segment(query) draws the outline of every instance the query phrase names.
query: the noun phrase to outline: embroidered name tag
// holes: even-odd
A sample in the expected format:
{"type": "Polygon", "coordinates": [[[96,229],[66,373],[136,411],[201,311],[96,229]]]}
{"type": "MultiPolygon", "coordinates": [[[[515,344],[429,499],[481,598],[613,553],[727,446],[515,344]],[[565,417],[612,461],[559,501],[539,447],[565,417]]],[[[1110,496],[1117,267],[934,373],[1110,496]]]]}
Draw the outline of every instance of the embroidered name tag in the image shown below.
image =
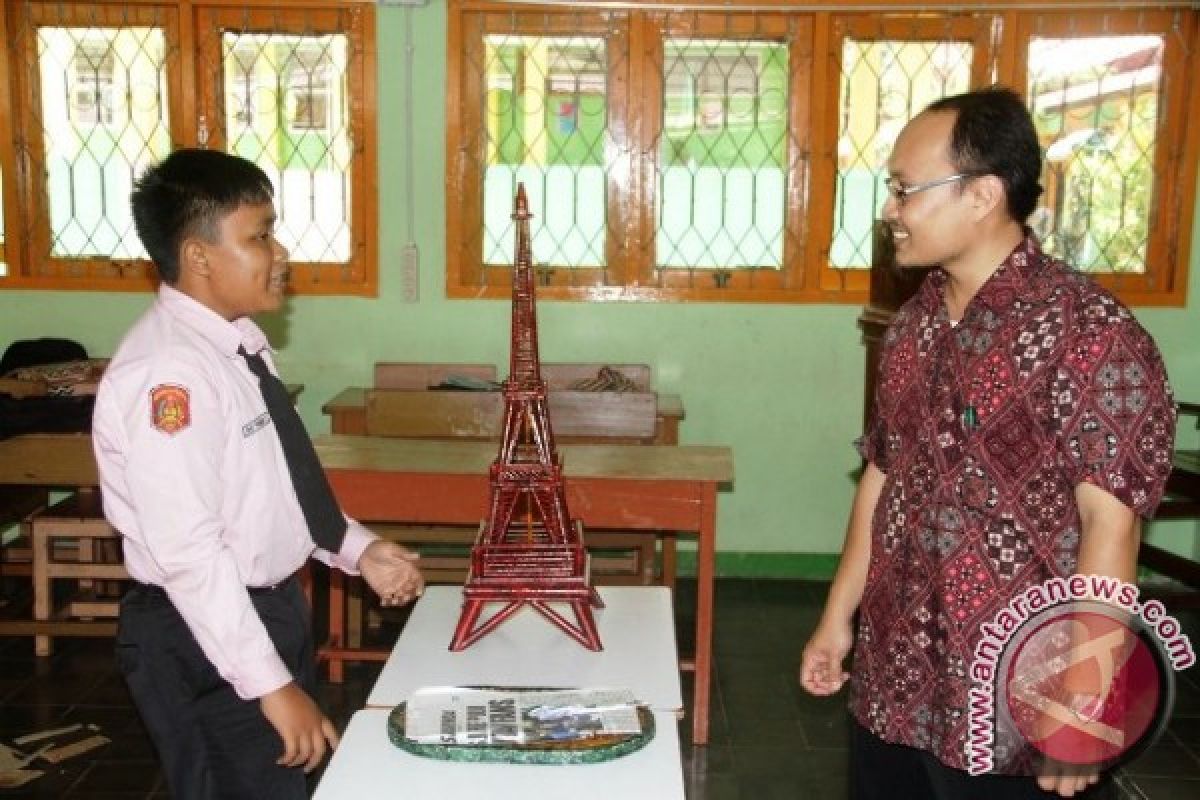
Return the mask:
{"type": "Polygon", "coordinates": [[[256,433],[270,424],[271,420],[269,413],[265,411],[253,419],[242,426],[242,433],[244,438],[249,437],[256,433]]]}

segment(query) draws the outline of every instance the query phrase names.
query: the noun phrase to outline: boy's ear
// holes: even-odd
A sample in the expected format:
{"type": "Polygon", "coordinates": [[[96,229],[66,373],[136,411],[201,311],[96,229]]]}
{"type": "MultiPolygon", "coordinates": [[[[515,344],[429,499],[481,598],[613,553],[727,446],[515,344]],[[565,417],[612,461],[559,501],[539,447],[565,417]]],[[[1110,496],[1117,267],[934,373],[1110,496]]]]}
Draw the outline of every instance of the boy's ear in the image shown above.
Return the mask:
{"type": "Polygon", "coordinates": [[[207,276],[210,272],[207,254],[207,246],[202,240],[196,237],[189,237],[181,244],[180,273],[188,272],[198,277],[207,276]]]}

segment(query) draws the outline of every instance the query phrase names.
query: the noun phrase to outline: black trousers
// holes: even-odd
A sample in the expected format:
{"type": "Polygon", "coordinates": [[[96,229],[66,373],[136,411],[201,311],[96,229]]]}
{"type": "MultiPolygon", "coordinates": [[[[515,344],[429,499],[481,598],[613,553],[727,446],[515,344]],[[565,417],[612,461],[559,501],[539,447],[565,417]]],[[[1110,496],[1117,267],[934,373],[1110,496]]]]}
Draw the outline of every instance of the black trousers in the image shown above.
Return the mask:
{"type": "MultiPolygon", "coordinates": [[[[282,767],[275,763],[284,750],[281,738],[262,713],[257,700],[243,701],[206,658],[187,625],[161,589],[136,585],[121,600],[117,640],[117,662],[160,757],[170,793],[177,800],[284,800],[308,798],[306,777],[301,767],[282,767]]],[[[279,653],[300,686],[312,696],[316,685],[311,615],[298,580],[292,578],[271,591],[251,593],[252,601],[279,653]]]]}
{"type": "MultiPolygon", "coordinates": [[[[946,766],[933,755],[923,750],[886,742],[852,720],[850,735],[850,796],[852,800],[999,800],[1048,800],[1059,797],[1058,793],[1042,791],[1032,776],[974,775],[946,766]]],[[[1100,782],[1086,791],[1074,795],[1075,800],[1101,800],[1115,796],[1109,777],[1102,777],[1100,782]]]]}

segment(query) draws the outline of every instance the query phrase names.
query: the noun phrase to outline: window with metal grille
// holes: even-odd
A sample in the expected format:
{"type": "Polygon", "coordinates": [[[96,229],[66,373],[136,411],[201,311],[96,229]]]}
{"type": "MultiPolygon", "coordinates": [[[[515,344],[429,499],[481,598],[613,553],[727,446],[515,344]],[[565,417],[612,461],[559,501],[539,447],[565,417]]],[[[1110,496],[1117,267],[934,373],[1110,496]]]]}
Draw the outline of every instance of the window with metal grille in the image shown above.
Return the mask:
{"type": "Polygon", "coordinates": [[[657,269],[781,268],[783,259],[788,90],[788,48],[784,43],[756,40],[671,38],[664,43],[664,95],[658,166],[658,207],[655,249],[657,269]]]}
{"type": "Polygon", "coordinates": [[[138,172],[170,151],[170,135],[166,110],[170,101],[165,78],[166,39],[160,26],[90,26],[38,24],[36,30],[40,124],[40,159],[45,168],[47,200],[50,214],[49,259],[145,259],[145,252],[136,236],[128,198],[138,172]]]}
{"type": "Polygon", "coordinates": [[[257,163],[269,175],[275,188],[278,219],[275,235],[288,250],[293,264],[349,264],[352,254],[351,211],[351,149],[343,77],[348,62],[349,44],[345,35],[304,36],[225,31],[222,36],[224,59],[224,140],[229,150],[257,163]]]}
{"type": "Polygon", "coordinates": [[[483,135],[483,264],[510,265],[513,260],[512,198],[517,184],[523,182],[537,222],[531,226],[532,250],[535,262],[571,269],[605,268],[605,187],[608,179],[603,147],[607,133],[607,52],[603,38],[577,35],[531,37],[499,34],[484,36],[482,55],[487,89],[483,135]]]}
{"type": "Polygon", "coordinates": [[[291,253],[293,290],[304,293],[373,294],[377,288],[375,199],[366,186],[376,159],[373,111],[362,102],[374,78],[374,9],[343,2],[293,4],[269,0],[234,9],[219,0],[173,1],[127,4],[18,0],[4,17],[7,64],[14,70],[4,88],[13,87],[14,132],[0,141],[0,166],[18,178],[17,194],[23,201],[4,221],[6,268],[3,285],[116,290],[153,284],[153,271],[135,234],[127,201],[135,177],[177,145],[228,149],[259,164],[273,181],[280,218],[277,235],[291,253]],[[11,171],[19,156],[29,159],[30,170],[11,171]]]}
{"type": "Polygon", "coordinates": [[[543,237],[535,252],[547,296],[588,300],[865,301],[888,156],[896,136],[911,117],[939,97],[1000,82],[1026,94],[1046,151],[1045,198],[1032,223],[1050,251],[1067,258],[1133,303],[1183,303],[1199,137],[1187,130],[1200,107],[1200,89],[1182,79],[1194,63],[1199,11],[1181,8],[1158,11],[1029,9],[1002,1],[956,4],[954,10],[896,5],[883,14],[704,0],[645,8],[623,3],[597,11],[588,5],[450,0],[447,98],[448,184],[458,188],[447,197],[448,293],[452,296],[501,296],[506,290],[511,243],[510,200],[518,180],[535,193],[533,226],[543,237]],[[597,113],[587,120],[588,97],[597,113]]]}
{"type": "Polygon", "coordinates": [[[1044,201],[1033,224],[1049,250],[1085,271],[1144,273],[1153,187],[1153,165],[1162,74],[1163,36],[1130,35],[1070,38],[1035,37],[1029,44],[1028,68],[1029,94],[1037,128],[1045,146],[1044,201]]]}

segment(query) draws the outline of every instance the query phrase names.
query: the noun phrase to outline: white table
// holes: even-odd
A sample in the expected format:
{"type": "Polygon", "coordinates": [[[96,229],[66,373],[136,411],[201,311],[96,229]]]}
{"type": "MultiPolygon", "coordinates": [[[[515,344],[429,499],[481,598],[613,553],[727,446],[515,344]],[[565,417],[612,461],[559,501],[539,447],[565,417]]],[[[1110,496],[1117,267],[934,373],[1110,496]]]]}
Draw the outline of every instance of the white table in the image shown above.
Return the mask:
{"type": "Polygon", "coordinates": [[[388,709],[368,709],[355,713],[314,794],[314,800],[445,800],[449,798],[485,798],[489,800],[528,800],[532,798],[570,797],[574,800],[684,800],[684,793],[676,718],[672,712],[655,712],[656,735],[643,749],[605,763],[566,766],[457,763],[414,756],[392,745],[386,732],[388,709]]]}
{"type": "Polygon", "coordinates": [[[462,591],[459,586],[431,586],[416,605],[367,700],[367,706],[389,709],[406,700],[416,689],[431,686],[498,686],[627,688],[654,711],[680,712],[683,707],[670,590],[663,587],[599,587],[605,607],[593,610],[604,650],[590,652],[528,606],[466,650],[455,652],[447,650],[461,611],[462,591]]]}

